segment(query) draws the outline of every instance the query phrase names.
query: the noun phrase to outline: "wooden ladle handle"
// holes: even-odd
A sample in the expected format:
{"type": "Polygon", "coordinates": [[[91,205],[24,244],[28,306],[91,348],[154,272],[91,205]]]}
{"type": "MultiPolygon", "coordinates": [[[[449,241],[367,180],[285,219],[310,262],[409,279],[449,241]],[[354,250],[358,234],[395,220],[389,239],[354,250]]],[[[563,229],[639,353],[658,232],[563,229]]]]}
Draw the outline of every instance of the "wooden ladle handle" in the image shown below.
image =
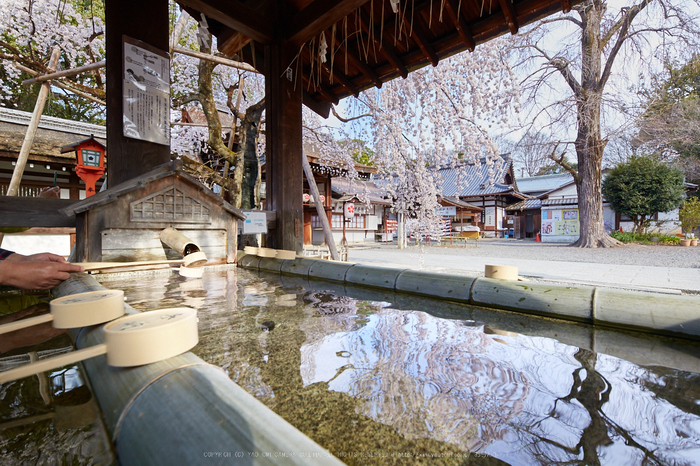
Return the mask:
{"type": "Polygon", "coordinates": [[[6,371],[0,373],[0,384],[7,382],[16,380],[71,364],[103,354],[107,352],[107,344],[101,344],[86,348],[28,364],[6,371]]]}
{"type": "Polygon", "coordinates": [[[49,313],[50,314],[46,314],[34,317],[18,320],[14,322],[6,324],[0,325],[0,334],[3,334],[18,330],[48,322],[51,322],[53,319],[53,315],[49,313]]]}

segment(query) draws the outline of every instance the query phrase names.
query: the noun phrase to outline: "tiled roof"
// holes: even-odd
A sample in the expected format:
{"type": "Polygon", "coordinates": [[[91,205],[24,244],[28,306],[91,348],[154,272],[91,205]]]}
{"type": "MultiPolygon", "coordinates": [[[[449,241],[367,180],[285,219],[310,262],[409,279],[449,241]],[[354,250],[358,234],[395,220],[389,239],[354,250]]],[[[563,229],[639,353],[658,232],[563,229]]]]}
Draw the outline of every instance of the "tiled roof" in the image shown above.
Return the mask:
{"type": "Polygon", "coordinates": [[[346,178],[338,177],[331,178],[331,188],[333,192],[342,196],[349,196],[356,197],[361,200],[369,200],[370,204],[391,205],[390,201],[386,199],[387,191],[379,187],[374,182],[368,181],[354,180],[350,180],[346,178]]]}
{"type": "Polygon", "coordinates": [[[483,211],[484,209],[480,207],[470,204],[466,202],[462,201],[455,197],[441,197],[439,200],[446,203],[459,207],[467,208],[478,211],[483,211]]]}
{"type": "Polygon", "coordinates": [[[464,161],[453,168],[444,168],[437,170],[442,181],[441,192],[444,197],[459,197],[480,196],[504,193],[518,189],[513,185],[505,183],[505,178],[513,166],[509,156],[501,156],[497,158],[482,158],[479,164],[464,161]]]}
{"type": "Polygon", "coordinates": [[[517,180],[518,187],[520,192],[529,194],[542,193],[548,192],[570,183],[574,180],[570,173],[562,173],[560,174],[547,175],[522,178],[517,180]]]}
{"type": "Polygon", "coordinates": [[[578,205],[578,198],[573,197],[571,198],[564,198],[546,199],[541,200],[542,206],[559,205],[578,205]]]}
{"type": "Polygon", "coordinates": [[[535,209],[540,209],[542,205],[542,201],[538,198],[529,198],[505,207],[505,210],[508,211],[519,210],[519,211],[535,209]]]}
{"type": "MultiPolygon", "coordinates": [[[[106,128],[102,126],[46,116],[42,116],[30,151],[29,160],[51,160],[63,163],[75,163],[75,153],[61,154],[61,147],[87,138],[93,135],[101,144],[106,144],[106,128]]],[[[29,124],[32,113],[0,107],[0,151],[11,153],[19,153],[26,133],[26,128],[29,124]]]]}

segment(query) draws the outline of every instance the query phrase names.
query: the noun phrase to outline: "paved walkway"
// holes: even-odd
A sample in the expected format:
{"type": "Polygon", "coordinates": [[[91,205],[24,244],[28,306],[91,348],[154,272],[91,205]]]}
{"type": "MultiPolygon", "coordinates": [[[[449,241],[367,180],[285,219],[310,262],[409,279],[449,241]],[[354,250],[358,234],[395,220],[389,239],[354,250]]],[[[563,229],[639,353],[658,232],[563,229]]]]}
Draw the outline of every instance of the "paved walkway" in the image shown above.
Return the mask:
{"type": "Polygon", "coordinates": [[[623,265],[555,260],[535,260],[484,256],[471,254],[467,256],[460,254],[460,248],[451,248],[449,254],[431,252],[429,247],[424,254],[420,254],[415,250],[403,250],[384,248],[356,247],[349,250],[349,261],[361,264],[387,267],[404,268],[456,274],[483,275],[485,265],[501,265],[518,267],[519,275],[533,280],[596,285],[675,294],[688,293],[700,293],[700,268],[661,267],[655,266],[623,265]]]}

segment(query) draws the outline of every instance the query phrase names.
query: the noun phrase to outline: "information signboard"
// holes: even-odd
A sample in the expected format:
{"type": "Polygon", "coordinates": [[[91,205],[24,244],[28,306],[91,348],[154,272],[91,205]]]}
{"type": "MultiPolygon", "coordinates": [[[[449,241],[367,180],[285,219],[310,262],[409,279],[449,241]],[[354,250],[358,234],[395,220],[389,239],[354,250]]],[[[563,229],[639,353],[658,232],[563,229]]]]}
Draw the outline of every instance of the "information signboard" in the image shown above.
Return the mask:
{"type": "Polygon", "coordinates": [[[242,234],[250,234],[267,233],[267,220],[265,212],[245,212],[246,220],[243,221],[242,234]]]}
{"type": "Polygon", "coordinates": [[[169,119],[170,97],[170,62],[168,53],[159,50],[141,41],[123,36],[123,132],[124,136],[165,145],[170,145],[170,126],[169,119]]]}

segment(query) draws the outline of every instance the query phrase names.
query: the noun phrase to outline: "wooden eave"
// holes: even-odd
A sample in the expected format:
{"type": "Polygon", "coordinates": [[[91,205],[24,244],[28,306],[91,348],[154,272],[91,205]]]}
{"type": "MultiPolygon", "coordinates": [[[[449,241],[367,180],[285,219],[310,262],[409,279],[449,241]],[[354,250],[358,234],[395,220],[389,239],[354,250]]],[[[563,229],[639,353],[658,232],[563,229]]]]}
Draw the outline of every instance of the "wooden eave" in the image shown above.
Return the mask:
{"type": "Polygon", "coordinates": [[[234,207],[213,192],[188,173],[184,171],[182,161],[177,159],[157,167],[149,172],[113,187],[106,191],[98,193],[81,201],[76,202],[61,210],[61,213],[67,216],[74,216],[78,214],[116,201],[121,196],[141,188],[154,181],[170,176],[175,176],[186,181],[199,189],[199,192],[215,206],[219,206],[239,220],[245,220],[246,216],[241,210],[234,207]]]}
{"type": "Polygon", "coordinates": [[[384,83],[430,64],[436,66],[440,61],[457,53],[473,49],[478,45],[506,33],[516,33],[523,26],[560,11],[567,12],[581,0],[408,0],[400,0],[398,13],[394,13],[389,0],[263,0],[256,2],[245,2],[241,0],[176,0],[197,19],[205,13],[212,33],[217,37],[219,50],[230,56],[234,55],[262,71],[264,66],[263,47],[275,41],[284,41],[297,57],[290,64],[298,81],[304,90],[304,104],[326,117],[331,104],[337,104],[339,100],[372,87],[380,87],[384,83]],[[325,64],[317,58],[321,34],[325,35],[328,51],[325,64]]]}

